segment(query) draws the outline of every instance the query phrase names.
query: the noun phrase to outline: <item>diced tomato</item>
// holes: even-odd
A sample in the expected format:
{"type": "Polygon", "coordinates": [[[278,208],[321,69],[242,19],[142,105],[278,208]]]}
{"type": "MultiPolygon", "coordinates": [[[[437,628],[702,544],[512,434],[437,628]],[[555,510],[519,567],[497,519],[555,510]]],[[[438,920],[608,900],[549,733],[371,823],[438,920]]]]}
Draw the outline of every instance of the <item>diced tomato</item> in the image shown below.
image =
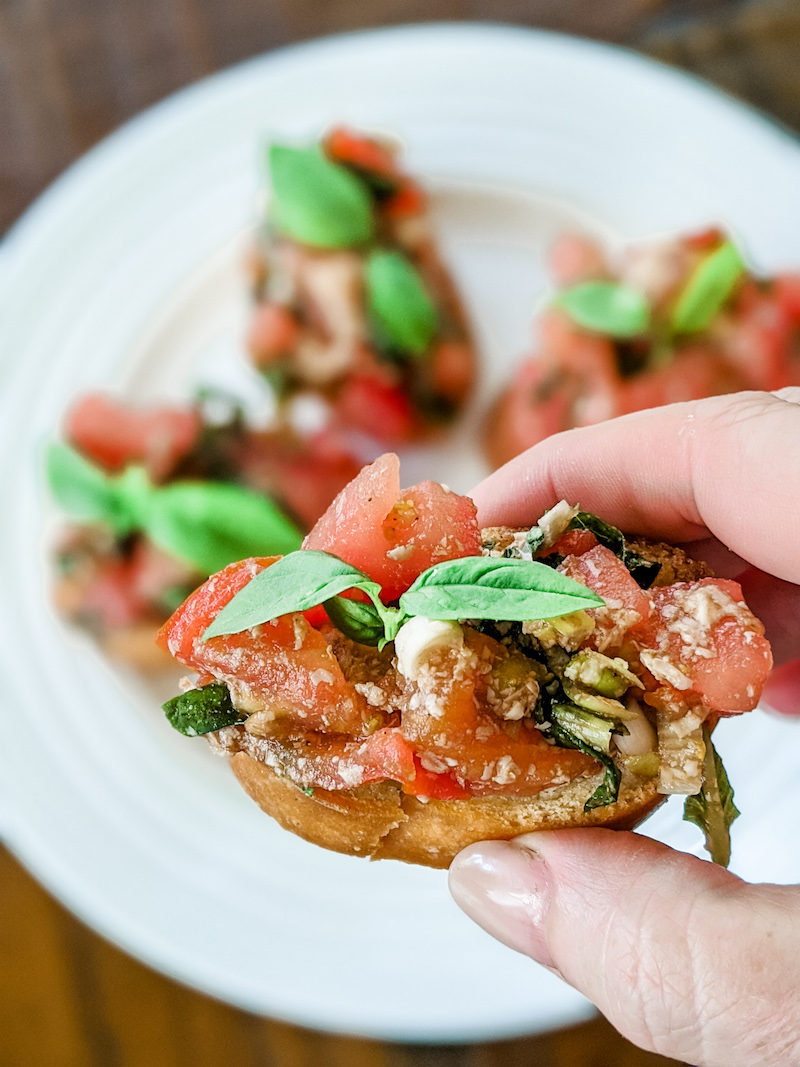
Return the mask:
{"type": "Polygon", "coordinates": [[[775,300],[790,320],[796,326],[800,325],[800,274],[792,273],[785,273],[777,275],[772,284],[772,292],[775,300]]]}
{"type": "Polygon", "coordinates": [[[335,413],[342,426],[358,429],[379,441],[391,443],[401,443],[410,439],[415,433],[417,420],[410,398],[401,387],[388,384],[373,376],[352,376],[343,383],[335,402],[335,413]]]}
{"type": "Polygon", "coordinates": [[[164,624],[158,634],[157,641],[160,646],[186,666],[195,666],[191,661],[196,646],[204,632],[226,604],[257,574],[281,557],[257,557],[232,563],[211,577],[182,604],[164,624]]]}
{"type": "Polygon", "coordinates": [[[155,481],[163,481],[195,445],[202,427],[199,413],[191,409],[165,406],[148,409],[138,409],[102,394],[97,393],[85,396],[68,412],[65,429],[66,438],[86,457],[113,473],[132,463],[143,463],[155,481]]]}
{"type": "Polygon", "coordinates": [[[478,709],[487,707],[486,693],[488,682],[487,666],[508,655],[503,646],[486,635],[467,629],[464,640],[473,656],[471,661],[455,660],[460,651],[450,652],[452,663],[444,662],[432,685],[431,699],[435,701],[437,714],[431,715],[427,701],[404,711],[401,731],[417,752],[447,759],[457,780],[462,782],[472,795],[532,795],[560,781],[566,781],[597,769],[596,761],[582,753],[549,745],[540,731],[526,723],[505,724],[489,711],[478,709]]]}
{"type": "Polygon", "coordinates": [[[256,558],[232,564],[210,579],[186,601],[161,630],[158,642],[184,664],[227,683],[236,702],[249,710],[267,708],[277,720],[306,729],[361,736],[367,714],[363,699],[345,679],[340,666],[322,634],[310,626],[301,613],[288,614],[244,632],[202,640],[203,633],[225,604],[258,573],[274,562],[276,558],[256,558]]]}
{"type": "Polygon", "coordinates": [[[331,130],[324,139],[325,151],[331,159],[381,177],[394,178],[398,176],[398,168],[392,153],[375,141],[360,134],[354,133],[345,127],[341,126],[331,130]]]}
{"type": "Polygon", "coordinates": [[[575,529],[567,531],[554,543],[549,551],[564,556],[580,556],[597,546],[598,542],[597,538],[591,531],[583,529],[575,529]]]}
{"type": "Polygon", "coordinates": [[[636,628],[647,624],[652,610],[650,600],[618,557],[603,545],[598,545],[580,556],[568,555],[559,566],[559,571],[587,586],[609,603],[613,610],[609,612],[607,608],[593,609],[589,612],[595,619],[595,630],[587,643],[603,652],[609,652],[619,649],[631,632],[636,632],[636,628]]]}
{"type": "Polygon", "coordinates": [[[468,343],[457,341],[440,341],[431,352],[431,372],[433,387],[436,394],[455,404],[463,403],[471,389],[475,373],[475,362],[472,348],[468,343]]]}
{"type": "Polygon", "coordinates": [[[676,692],[676,697],[686,699],[687,694],[694,694],[709,708],[722,714],[735,714],[750,710],[756,706],[772,662],[770,647],[764,635],[764,628],[746,606],[739,583],[727,579],[709,578],[650,590],[657,630],[651,633],[648,644],[670,660],[688,679],[689,686],[676,692]]]}
{"type": "Polygon", "coordinates": [[[399,187],[395,192],[384,200],[381,206],[383,213],[390,219],[400,219],[413,215],[422,213],[426,207],[426,196],[420,186],[410,179],[403,178],[399,187]]]}
{"type": "Polygon", "coordinates": [[[282,431],[246,434],[233,446],[231,459],[241,481],[249,487],[276,498],[305,529],[309,529],[324,512],[336,496],[358,473],[360,466],[350,453],[345,450],[335,433],[326,429],[306,442],[282,431]]]}
{"type": "Polygon", "coordinates": [[[111,630],[129,627],[149,617],[151,613],[151,607],[148,601],[137,587],[135,568],[131,559],[105,559],[100,561],[81,590],[80,603],[77,614],[102,630],[111,630]]]}
{"type": "Polygon", "coordinates": [[[683,238],[683,242],[686,247],[694,251],[709,252],[717,246],[721,245],[725,239],[723,231],[718,227],[711,227],[688,235],[683,238]]]}
{"type": "Polygon", "coordinates": [[[256,366],[265,367],[277,360],[292,353],[296,347],[300,336],[300,326],[290,309],[282,305],[268,301],[261,301],[256,306],[252,314],[246,338],[246,346],[256,366]]]}
{"type": "Polygon", "coordinates": [[[386,601],[395,599],[410,586],[416,577],[433,564],[445,560],[480,554],[480,536],[474,504],[470,499],[451,492],[437,483],[425,482],[401,492],[399,481],[399,459],[393,454],[385,454],[363,470],[355,480],[343,490],[304,541],[304,548],[329,552],[364,571],[384,588],[382,595],[386,601]]]}
{"type": "Polygon", "coordinates": [[[415,755],[414,760],[415,771],[413,781],[403,782],[403,791],[410,795],[426,797],[430,799],[447,800],[466,799],[473,795],[470,789],[458,782],[453,773],[436,773],[426,769],[423,765],[419,757],[415,755]]]}

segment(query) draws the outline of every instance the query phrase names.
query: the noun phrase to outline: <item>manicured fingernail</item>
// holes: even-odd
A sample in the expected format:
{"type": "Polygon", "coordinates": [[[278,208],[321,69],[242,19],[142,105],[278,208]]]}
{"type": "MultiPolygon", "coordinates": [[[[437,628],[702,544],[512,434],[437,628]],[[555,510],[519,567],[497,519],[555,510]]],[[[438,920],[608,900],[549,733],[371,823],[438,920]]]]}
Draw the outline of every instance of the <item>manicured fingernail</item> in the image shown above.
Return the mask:
{"type": "Polygon", "coordinates": [[[494,841],[471,846],[458,855],[450,868],[449,888],[457,904],[486,931],[509,947],[529,956],[551,969],[556,968],[543,934],[550,897],[550,873],[543,859],[530,848],[511,843],[494,841]]]}

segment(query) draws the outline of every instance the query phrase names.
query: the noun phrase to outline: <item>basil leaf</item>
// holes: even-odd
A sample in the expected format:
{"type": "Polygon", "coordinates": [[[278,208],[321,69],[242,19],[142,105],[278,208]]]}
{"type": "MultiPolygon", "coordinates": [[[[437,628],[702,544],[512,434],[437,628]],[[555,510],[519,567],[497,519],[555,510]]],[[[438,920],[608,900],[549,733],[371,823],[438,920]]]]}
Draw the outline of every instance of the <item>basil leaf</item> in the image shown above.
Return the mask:
{"type": "Polygon", "coordinates": [[[291,612],[300,612],[322,604],[348,589],[362,589],[375,602],[381,587],[361,571],[327,553],[311,550],[301,550],[290,553],[258,574],[231,599],[205,631],[203,640],[226,634],[238,633],[291,612]]]}
{"type": "Polygon", "coordinates": [[[561,293],[554,302],[555,306],[560,307],[572,318],[574,322],[585,329],[619,338],[630,338],[646,333],[650,319],[650,306],[642,292],[620,283],[601,281],[589,281],[577,285],[561,293]]]}
{"type": "Polygon", "coordinates": [[[124,492],[120,492],[120,479],[107,474],[68,445],[61,443],[52,443],[48,448],[46,458],[46,472],[51,490],[59,506],[72,517],[89,522],[101,522],[110,526],[119,535],[124,535],[134,527],[135,523],[124,492]]]}
{"type": "Polygon", "coordinates": [[[146,535],[159,547],[193,564],[206,573],[214,573],[233,561],[254,555],[279,554],[298,548],[302,540],[301,532],[270,499],[233,484],[214,482],[174,482],[153,492],[142,523],[146,535]]]}
{"type": "Polygon", "coordinates": [[[730,860],[731,845],[730,840],[730,827],[740,813],[734,803],[734,794],[721,759],[713,746],[708,728],[704,726],[703,732],[706,749],[703,767],[703,785],[699,794],[685,798],[684,819],[697,825],[705,834],[705,846],[714,863],[727,867],[730,860]]]}
{"type": "Polygon", "coordinates": [[[337,596],[325,601],[323,605],[331,622],[338,630],[357,643],[370,646],[377,646],[385,642],[385,627],[383,619],[374,605],[342,597],[337,596]]]}
{"type": "Polygon", "coordinates": [[[170,725],[186,736],[197,736],[213,732],[242,721],[243,717],[233,706],[227,686],[221,683],[213,683],[198,689],[192,689],[169,700],[162,706],[170,725]]]}
{"type": "Polygon", "coordinates": [[[437,314],[435,306],[420,275],[405,255],[397,251],[375,250],[368,257],[365,268],[365,283],[369,313],[390,344],[414,356],[423,356],[437,330],[437,314]]]}
{"type": "Polygon", "coordinates": [[[620,558],[624,560],[625,550],[625,537],[619,529],[603,521],[593,514],[581,510],[570,522],[569,529],[585,529],[593,533],[597,538],[598,542],[606,547],[620,558]]]}
{"type": "Polygon", "coordinates": [[[559,746],[579,750],[599,761],[604,766],[604,776],[601,783],[584,804],[584,812],[613,803],[617,800],[621,778],[621,772],[610,756],[592,745],[572,727],[581,710],[570,704],[553,704],[551,708],[551,728],[548,734],[559,746]]]}
{"type": "Polygon", "coordinates": [[[521,621],[552,618],[586,608],[602,606],[604,601],[587,587],[540,563],[513,559],[470,556],[438,564],[424,572],[400,598],[400,608],[408,615],[422,615],[432,619],[445,620],[476,618],[510,621],[521,621]]]}
{"type": "Polygon", "coordinates": [[[327,159],[318,145],[300,148],[274,144],[269,148],[268,159],[273,192],[272,215],[277,228],[289,237],[309,245],[326,248],[344,248],[371,240],[374,226],[372,201],[367,186],[348,169],[327,159]]]}
{"type": "Polygon", "coordinates": [[[690,333],[706,329],[730,296],[745,270],[744,263],[738,250],[732,242],[727,241],[700,262],[677,300],[671,316],[670,327],[673,333],[690,333]]]}

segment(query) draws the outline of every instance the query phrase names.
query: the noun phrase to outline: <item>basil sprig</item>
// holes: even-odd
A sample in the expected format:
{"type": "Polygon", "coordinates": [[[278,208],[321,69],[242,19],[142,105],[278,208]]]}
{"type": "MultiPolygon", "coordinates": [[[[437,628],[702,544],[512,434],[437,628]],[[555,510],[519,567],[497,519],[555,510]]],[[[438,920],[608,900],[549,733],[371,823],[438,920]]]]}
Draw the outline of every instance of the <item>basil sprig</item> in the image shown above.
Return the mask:
{"type": "Polygon", "coordinates": [[[734,794],[721,759],[713,746],[708,728],[704,726],[705,756],[703,766],[703,784],[699,794],[687,797],[684,806],[684,819],[697,825],[705,834],[705,846],[714,863],[727,867],[731,859],[730,827],[740,813],[734,803],[734,794]]]}
{"type": "Polygon", "coordinates": [[[374,220],[372,199],[367,185],[347,168],[328,159],[318,145],[302,148],[273,144],[268,150],[268,162],[273,194],[272,217],[279,231],[300,242],[320,248],[346,248],[369,241],[373,236],[374,220]]]}
{"type": "Polygon", "coordinates": [[[623,339],[640,336],[647,331],[650,321],[650,307],[646,298],[640,291],[622,283],[607,281],[587,281],[567,289],[556,298],[555,305],[565,311],[576,324],[588,330],[623,339]]]}
{"type": "Polygon", "coordinates": [[[213,683],[197,689],[191,689],[169,700],[162,706],[167,719],[173,728],[186,736],[194,737],[217,731],[240,721],[244,718],[233,706],[227,685],[220,683],[213,683]]]}
{"type": "Polygon", "coordinates": [[[328,553],[305,550],[292,553],[258,574],[225,606],[205,632],[203,640],[226,634],[238,633],[288,613],[303,611],[320,604],[332,604],[335,624],[358,643],[382,646],[394,639],[403,623],[415,615],[442,620],[473,618],[514,621],[551,618],[604,604],[601,598],[585,586],[538,562],[475,556],[442,562],[424,571],[400,598],[396,608],[382,604],[379,585],[364,573],[328,553]],[[347,602],[339,594],[352,589],[361,590],[369,599],[369,603],[347,602]]]}
{"type": "Polygon", "coordinates": [[[370,254],[366,262],[364,275],[369,313],[381,337],[392,347],[412,356],[420,356],[424,354],[437,330],[437,315],[436,308],[419,273],[406,256],[397,251],[377,249],[370,254]]]}
{"type": "Polygon", "coordinates": [[[132,465],[119,475],[109,475],[63,443],[53,443],[47,451],[47,472],[51,489],[59,505],[76,519],[107,524],[119,537],[140,530],[157,546],[208,574],[214,573],[231,562],[251,555],[292,553],[301,544],[302,535],[293,522],[269,499],[234,484],[208,481],[178,481],[162,486],[153,485],[142,466],[132,465]]]}
{"type": "Polygon", "coordinates": [[[732,241],[726,241],[702,260],[695,270],[676,302],[670,320],[670,331],[675,334],[692,333],[706,329],[733,292],[745,270],[741,255],[732,241]]]}

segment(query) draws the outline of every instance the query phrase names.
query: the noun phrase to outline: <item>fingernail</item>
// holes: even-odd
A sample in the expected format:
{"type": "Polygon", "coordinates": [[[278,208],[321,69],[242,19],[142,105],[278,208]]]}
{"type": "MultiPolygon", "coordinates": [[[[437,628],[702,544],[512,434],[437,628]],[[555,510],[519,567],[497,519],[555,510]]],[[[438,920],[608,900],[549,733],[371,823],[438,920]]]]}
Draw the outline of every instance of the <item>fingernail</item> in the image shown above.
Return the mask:
{"type": "Polygon", "coordinates": [[[494,841],[471,846],[458,855],[450,868],[449,887],[456,902],[462,910],[485,930],[508,947],[527,955],[551,969],[556,967],[547,945],[544,932],[551,887],[550,873],[543,859],[531,848],[511,843],[494,841]]]}

